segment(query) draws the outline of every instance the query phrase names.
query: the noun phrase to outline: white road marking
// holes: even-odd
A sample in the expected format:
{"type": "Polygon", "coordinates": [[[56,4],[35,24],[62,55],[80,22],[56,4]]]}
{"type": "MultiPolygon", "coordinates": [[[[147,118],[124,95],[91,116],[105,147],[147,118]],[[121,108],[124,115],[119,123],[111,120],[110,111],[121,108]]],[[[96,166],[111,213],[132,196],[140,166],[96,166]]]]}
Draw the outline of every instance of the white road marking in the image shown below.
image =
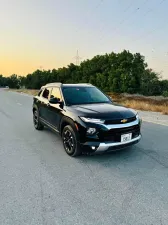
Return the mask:
{"type": "Polygon", "coordinates": [[[31,95],[25,93],[19,92],[21,93],[13,91],[8,91],[15,94],[21,95],[32,98],[35,96],[31,95]]]}
{"type": "Polygon", "coordinates": [[[25,93],[21,93],[21,95],[32,98],[35,96],[31,95],[25,93]]]}
{"type": "Polygon", "coordinates": [[[17,102],[18,105],[23,105],[21,103],[17,102]]]}

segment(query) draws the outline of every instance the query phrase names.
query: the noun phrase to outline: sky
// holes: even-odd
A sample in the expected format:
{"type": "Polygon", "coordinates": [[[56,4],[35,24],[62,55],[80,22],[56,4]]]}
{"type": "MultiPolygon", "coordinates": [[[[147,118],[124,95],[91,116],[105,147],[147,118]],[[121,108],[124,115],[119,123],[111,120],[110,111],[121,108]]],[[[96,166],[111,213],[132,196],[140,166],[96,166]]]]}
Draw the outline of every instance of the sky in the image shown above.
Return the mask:
{"type": "Polygon", "coordinates": [[[75,63],[75,56],[78,49],[81,60],[89,59],[96,55],[113,52],[120,52],[124,49],[128,50],[133,53],[139,52],[144,55],[149,67],[160,73],[164,79],[168,79],[168,27],[167,23],[168,19],[168,0],[0,0],[0,74],[7,76],[12,74],[25,75],[31,73],[37,69],[51,69],[66,66],[71,63],[75,63]]]}

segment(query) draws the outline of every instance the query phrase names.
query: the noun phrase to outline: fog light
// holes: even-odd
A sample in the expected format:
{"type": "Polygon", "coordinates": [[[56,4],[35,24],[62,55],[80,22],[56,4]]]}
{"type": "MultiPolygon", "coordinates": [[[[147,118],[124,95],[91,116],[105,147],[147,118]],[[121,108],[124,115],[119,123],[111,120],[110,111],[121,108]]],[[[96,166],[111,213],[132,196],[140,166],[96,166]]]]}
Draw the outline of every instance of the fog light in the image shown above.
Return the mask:
{"type": "Polygon", "coordinates": [[[94,150],[97,148],[94,146],[91,147],[93,151],[94,150]]]}
{"type": "Polygon", "coordinates": [[[96,129],[94,128],[88,128],[87,130],[87,134],[92,135],[96,132],[96,129]]]}

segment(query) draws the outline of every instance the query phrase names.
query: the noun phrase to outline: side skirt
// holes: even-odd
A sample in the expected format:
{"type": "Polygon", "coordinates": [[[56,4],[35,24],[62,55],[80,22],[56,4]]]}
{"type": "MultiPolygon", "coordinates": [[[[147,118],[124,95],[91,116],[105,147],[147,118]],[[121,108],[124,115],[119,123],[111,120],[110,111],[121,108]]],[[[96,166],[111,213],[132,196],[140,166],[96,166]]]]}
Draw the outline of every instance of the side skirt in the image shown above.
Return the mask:
{"type": "Polygon", "coordinates": [[[41,124],[42,122],[43,124],[44,125],[48,127],[52,130],[56,132],[57,133],[59,133],[58,129],[55,129],[57,128],[42,118],[40,117],[41,124]]]}

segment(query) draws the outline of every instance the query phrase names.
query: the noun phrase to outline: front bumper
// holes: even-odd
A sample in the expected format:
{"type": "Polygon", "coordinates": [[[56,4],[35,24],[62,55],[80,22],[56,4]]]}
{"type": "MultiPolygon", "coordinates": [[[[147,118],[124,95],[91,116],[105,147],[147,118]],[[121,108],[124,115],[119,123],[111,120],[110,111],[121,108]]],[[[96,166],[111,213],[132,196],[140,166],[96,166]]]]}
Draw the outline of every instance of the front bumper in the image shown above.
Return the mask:
{"type": "Polygon", "coordinates": [[[110,150],[120,149],[121,148],[130,146],[139,142],[141,138],[141,135],[139,135],[139,136],[135,138],[130,140],[131,141],[121,142],[116,142],[108,143],[110,142],[104,143],[100,143],[98,148],[97,148],[96,152],[100,152],[110,150]]]}
{"type": "MultiPolygon", "coordinates": [[[[91,152],[98,152],[111,151],[127,147],[135,144],[139,142],[141,138],[141,120],[137,119],[135,121],[124,124],[108,124],[110,125],[105,124],[97,125],[96,130],[97,128],[98,133],[95,135],[85,138],[87,139],[84,138],[82,142],[80,142],[84,148],[85,149],[90,151],[91,152]],[[132,139],[128,141],[122,142],[121,141],[121,135],[125,134],[129,134],[127,133],[132,133],[132,139]]],[[[94,127],[91,124],[90,127],[94,127]]],[[[85,135],[82,136],[85,137],[85,135]]]]}
{"type": "Polygon", "coordinates": [[[141,135],[137,136],[139,137],[134,138],[129,141],[123,142],[88,142],[83,145],[91,148],[89,149],[92,151],[100,152],[111,151],[123,148],[125,148],[132,145],[136,144],[140,141],[141,137],[141,135]]]}

